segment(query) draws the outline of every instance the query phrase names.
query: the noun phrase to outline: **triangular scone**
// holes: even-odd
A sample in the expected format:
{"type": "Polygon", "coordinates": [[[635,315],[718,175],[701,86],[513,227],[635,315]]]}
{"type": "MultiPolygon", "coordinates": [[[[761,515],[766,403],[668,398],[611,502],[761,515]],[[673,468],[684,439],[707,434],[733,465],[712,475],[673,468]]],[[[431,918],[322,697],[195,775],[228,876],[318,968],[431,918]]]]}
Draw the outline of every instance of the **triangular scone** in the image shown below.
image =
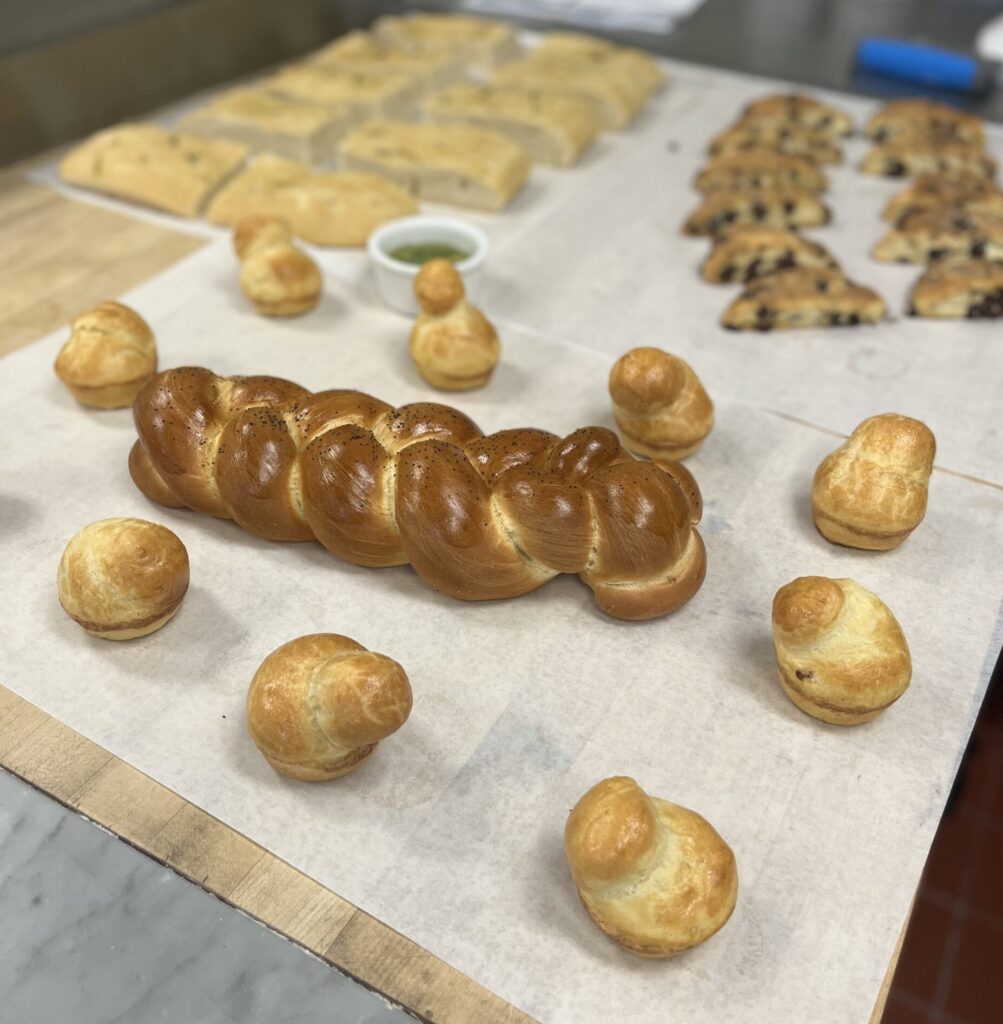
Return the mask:
{"type": "Polygon", "coordinates": [[[920,98],[891,100],[880,108],[868,121],[865,127],[865,135],[878,142],[921,136],[937,137],[942,140],[955,140],[982,145],[985,140],[984,126],[980,117],[943,104],[920,98]]]}
{"type": "Polygon", "coordinates": [[[785,329],[844,326],[879,322],[886,314],[885,302],[874,291],[851,281],[835,270],[795,268],[781,271],[754,280],[728,308],[722,318],[722,325],[728,329],[766,331],[785,329]]]}
{"type": "Polygon", "coordinates": [[[810,160],[780,153],[767,149],[756,149],[715,157],[699,172],[693,185],[700,192],[708,192],[720,189],[759,189],[795,188],[808,192],[824,192],[828,186],[827,178],[810,160]]]}
{"type": "Polygon", "coordinates": [[[520,146],[533,161],[561,166],[573,164],[598,135],[599,125],[592,105],[578,97],[536,92],[508,87],[461,83],[430,96],[425,105],[425,115],[435,122],[467,124],[499,132],[520,146]]]}
{"type": "Polygon", "coordinates": [[[765,123],[794,125],[827,138],[836,138],[851,134],[853,130],[853,122],[849,115],[835,107],[808,96],[800,94],[779,94],[764,97],[749,104],[744,110],[740,119],[741,123],[765,123]]]}
{"type": "Polygon", "coordinates": [[[196,216],[211,193],[243,164],[247,149],[238,143],[173,132],[153,123],[129,123],[103,130],[69,151],[60,162],[59,171],[63,181],[188,217],[196,216]]]}
{"type": "Polygon", "coordinates": [[[839,164],[842,160],[842,152],[839,146],[829,138],[794,125],[778,122],[740,121],[716,136],[709,145],[708,152],[711,157],[765,149],[792,156],[800,157],[818,164],[839,164]]]}
{"type": "Polygon", "coordinates": [[[739,190],[717,190],[707,193],[697,208],[690,213],[683,226],[683,233],[692,236],[716,235],[737,225],[756,225],[786,228],[823,225],[831,220],[831,212],[814,194],[794,189],[767,189],[739,190]]]}
{"type": "Polygon", "coordinates": [[[515,27],[510,24],[500,21],[457,14],[435,13],[415,13],[401,16],[389,15],[378,18],[371,27],[375,37],[386,46],[412,53],[444,53],[461,58],[470,67],[485,70],[516,56],[519,50],[515,27]]]}
{"type": "Polygon", "coordinates": [[[859,170],[863,173],[892,177],[916,176],[944,172],[968,171],[991,178],[996,174],[996,163],[984,150],[981,145],[955,141],[947,141],[934,137],[906,137],[898,141],[880,144],[868,152],[859,165],[859,170]]]}
{"type": "Polygon", "coordinates": [[[897,224],[909,215],[925,210],[943,207],[949,207],[977,212],[1003,212],[1003,193],[992,179],[970,171],[958,171],[919,176],[910,186],[893,196],[887,203],[882,215],[884,219],[897,224]]]}
{"type": "Polygon", "coordinates": [[[805,238],[790,229],[755,226],[742,226],[719,236],[701,269],[703,279],[716,283],[747,282],[776,271],[796,267],[839,269],[838,263],[823,245],[805,238]]]}
{"type": "Polygon", "coordinates": [[[332,161],[337,156],[337,142],[357,121],[355,114],[345,104],[322,104],[281,96],[261,88],[238,88],[222,93],[184,119],[181,129],[198,135],[225,138],[245,144],[252,151],[265,151],[311,164],[332,161]]]}
{"type": "Polygon", "coordinates": [[[974,259],[1003,260],[1003,214],[979,212],[948,207],[925,210],[909,215],[882,237],[874,247],[872,255],[877,260],[885,262],[923,263],[942,259],[970,257],[974,259]]]}
{"type": "Polygon", "coordinates": [[[350,134],[341,145],[342,164],[348,169],[371,172],[396,182],[424,199],[492,211],[503,208],[517,192],[529,174],[531,165],[523,150],[508,138],[495,132],[465,125],[417,123],[379,120],[367,122],[350,134]]]}
{"type": "Polygon", "coordinates": [[[598,70],[588,62],[577,58],[528,58],[506,63],[496,70],[490,84],[527,89],[542,93],[549,93],[584,98],[593,105],[600,124],[604,130],[624,128],[634,119],[644,102],[644,96],[637,87],[626,82],[624,74],[598,70]]]}
{"type": "Polygon", "coordinates": [[[209,207],[207,217],[212,223],[230,225],[251,214],[281,217],[300,238],[319,245],[353,247],[363,246],[374,229],[387,221],[417,212],[417,205],[410,195],[392,183],[373,175],[341,171],[318,173],[298,163],[265,153],[219,193],[209,207]]]}
{"type": "Polygon", "coordinates": [[[910,315],[931,318],[966,319],[1003,318],[1003,263],[980,260],[961,260],[931,265],[917,281],[911,293],[908,309],[910,315]]]}

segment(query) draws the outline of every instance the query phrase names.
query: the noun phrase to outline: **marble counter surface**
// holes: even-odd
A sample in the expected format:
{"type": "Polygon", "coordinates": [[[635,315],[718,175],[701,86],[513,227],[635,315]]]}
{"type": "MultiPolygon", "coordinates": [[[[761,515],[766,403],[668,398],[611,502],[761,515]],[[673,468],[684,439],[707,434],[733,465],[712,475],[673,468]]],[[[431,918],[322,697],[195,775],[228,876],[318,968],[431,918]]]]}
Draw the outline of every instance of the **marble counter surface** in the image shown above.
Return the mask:
{"type": "Polygon", "coordinates": [[[0,1019],[7,1024],[176,1024],[405,1024],[413,1019],[315,957],[7,773],[0,771],[0,919],[6,923],[0,938],[0,1019]]]}

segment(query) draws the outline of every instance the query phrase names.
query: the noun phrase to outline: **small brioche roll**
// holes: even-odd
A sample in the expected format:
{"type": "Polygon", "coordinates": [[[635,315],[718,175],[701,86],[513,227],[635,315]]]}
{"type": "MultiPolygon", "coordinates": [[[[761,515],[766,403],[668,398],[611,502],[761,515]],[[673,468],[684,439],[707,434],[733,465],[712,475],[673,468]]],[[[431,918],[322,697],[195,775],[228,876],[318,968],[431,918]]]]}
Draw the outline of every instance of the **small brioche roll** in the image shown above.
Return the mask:
{"type": "Polygon", "coordinates": [[[186,549],[178,537],[166,527],[137,518],[112,518],[91,523],[75,534],[64,551],[58,569],[57,580],[59,601],[67,614],[92,635],[111,640],[124,640],[143,636],[158,630],[175,615],[189,586],[189,562],[186,549]]]}
{"type": "Polygon", "coordinates": [[[774,597],[772,614],[773,634],[780,681],[787,696],[804,712],[830,724],[853,725],[872,720],[906,691],[911,679],[911,656],[901,627],[888,607],[877,596],[851,580],[811,576],[798,578],[782,587],[774,597]]]}
{"type": "Polygon", "coordinates": [[[609,377],[609,389],[614,409],[614,415],[626,447],[635,452],[656,459],[678,460],[694,454],[713,427],[714,419],[712,403],[696,374],[684,360],[655,347],[639,347],[629,351],[614,364],[609,377]]]}
{"type": "Polygon", "coordinates": [[[241,263],[240,284],[243,291],[262,315],[280,317],[297,316],[316,307],[322,288],[321,272],[314,260],[294,244],[294,236],[285,221],[278,217],[254,215],[241,219],[235,227],[233,238],[234,249],[241,263]]]}
{"type": "Polygon", "coordinates": [[[420,373],[432,386],[445,390],[467,390],[485,386],[499,360],[500,346],[496,331],[482,312],[468,302],[462,277],[450,260],[436,259],[425,263],[415,278],[414,291],[420,311],[411,333],[409,347],[411,356],[420,373]]]}
{"type": "Polygon", "coordinates": [[[820,532],[833,543],[869,550],[888,550],[899,546],[919,524],[925,515],[929,483],[936,451],[935,435],[920,421],[896,414],[883,414],[866,419],[856,427],[847,441],[823,460],[816,471],[812,486],[812,509],[814,521],[820,532]]]}
{"type": "Polygon", "coordinates": [[[71,335],[58,354],[54,368],[57,375],[73,396],[84,405],[107,409],[131,406],[140,389],[157,371],[157,352],[153,332],[141,316],[124,304],[108,301],[76,317],[71,324],[71,335]]]}
{"type": "Polygon", "coordinates": [[[252,680],[247,701],[247,719],[250,736],[271,766],[282,775],[305,781],[319,781],[340,777],[356,770],[380,742],[400,728],[410,715],[413,696],[407,675],[397,661],[373,652],[343,635],[322,633],[306,635],[286,643],[265,658],[252,680]]]}
{"type": "Polygon", "coordinates": [[[639,955],[654,958],[671,956],[705,941],[725,924],[735,907],[738,887],[737,867],[732,850],[707,821],[694,812],[646,794],[632,778],[612,777],[599,782],[580,799],[568,818],[565,830],[565,850],[569,866],[586,910],[600,929],[621,946],[639,955]]]}

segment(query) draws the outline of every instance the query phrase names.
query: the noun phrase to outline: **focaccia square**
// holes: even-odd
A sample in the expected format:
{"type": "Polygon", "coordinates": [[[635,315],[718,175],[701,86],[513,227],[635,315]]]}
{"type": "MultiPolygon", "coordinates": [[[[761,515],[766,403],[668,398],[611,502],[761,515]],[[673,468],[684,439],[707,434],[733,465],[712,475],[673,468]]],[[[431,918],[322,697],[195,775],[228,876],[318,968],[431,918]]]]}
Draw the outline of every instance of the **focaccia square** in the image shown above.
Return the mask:
{"type": "Polygon", "coordinates": [[[514,142],[496,132],[464,125],[416,123],[384,120],[368,122],[356,129],[341,143],[342,164],[347,168],[382,175],[424,199],[488,210],[498,210],[505,206],[525,181],[531,166],[527,156],[514,142]]]}
{"type": "Polygon", "coordinates": [[[515,28],[511,25],[500,21],[457,14],[432,13],[402,15],[388,15],[378,18],[372,26],[372,30],[377,39],[387,47],[414,53],[444,53],[459,57],[471,68],[488,69],[517,55],[519,51],[515,28]]]}
{"type": "Polygon", "coordinates": [[[414,53],[386,47],[380,44],[372,34],[363,30],[353,30],[312,54],[306,59],[311,63],[350,73],[380,77],[403,75],[414,79],[423,90],[443,87],[464,78],[464,62],[456,56],[445,53],[414,53]]]}
{"type": "Polygon", "coordinates": [[[227,138],[243,143],[252,151],[266,151],[307,163],[318,163],[336,159],[338,141],[357,121],[357,116],[344,104],[317,104],[282,96],[261,88],[239,88],[221,94],[188,116],[182,123],[182,129],[198,135],[227,138]]]}
{"type": "Polygon", "coordinates": [[[556,165],[572,165],[596,137],[600,128],[593,107],[588,101],[578,97],[536,92],[508,87],[462,83],[432,95],[425,103],[425,116],[435,122],[467,124],[495,131],[506,136],[522,148],[533,161],[556,165]]]}
{"type": "Polygon", "coordinates": [[[661,88],[667,77],[663,69],[652,56],[640,49],[620,46],[598,37],[572,31],[557,31],[546,34],[540,44],[533,52],[534,58],[548,60],[575,59],[591,64],[598,71],[614,70],[628,81],[645,97],[661,88]]]}
{"type": "Polygon", "coordinates": [[[264,81],[264,87],[281,95],[313,103],[338,104],[353,112],[358,118],[409,116],[414,111],[416,82],[413,76],[405,74],[391,74],[380,76],[345,71],[318,63],[300,63],[285,67],[264,81]]]}
{"type": "Polygon", "coordinates": [[[214,224],[232,225],[249,214],[278,216],[285,220],[294,234],[317,245],[352,247],[364,246],[372,230],[387,221],[417,212],[417,205],[409,194],[385,179],[371,175],[341,171],[319,173],[299,163],[264,153],[246,170],[220,191],[208,209],[207,218],[214,224]]]}
{"type": "Polygon", "coordinates": [[[61,179],[70,183],[188,217],[197,215],[210,194],[243,164],[247,148],[237,143],[173,132],[153,123],[129,123],[103,130],[72,149],[61,160],[59,168],[61,179]]]}
{"type": "Polygon", "coordinates": [[[601,127],[605,129],[622,129],[632,121],[644,103],[645,95],[622,74],[598,69],[588,61],[572,58],[531,57],[508,63],[497,69],[491,79],[491,84],[585,99],[593,105],[601,127]]]}

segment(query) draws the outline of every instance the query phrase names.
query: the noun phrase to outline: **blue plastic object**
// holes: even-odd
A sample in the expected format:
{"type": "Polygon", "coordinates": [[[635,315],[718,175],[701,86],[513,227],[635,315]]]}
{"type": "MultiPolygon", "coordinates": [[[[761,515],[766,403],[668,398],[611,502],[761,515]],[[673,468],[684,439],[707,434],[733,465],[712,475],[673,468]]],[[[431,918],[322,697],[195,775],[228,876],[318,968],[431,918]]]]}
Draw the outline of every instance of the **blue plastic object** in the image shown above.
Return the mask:
{"type": "Polygon", "coordinates": [[[992,86],[995,76],[995,66],[968,55],[941,49],[927,44],[877,37],[864,37],[858,45],[856,59],[858,66],[879,74],[931,87],[969,93],[983,91],[992,86]]]}

